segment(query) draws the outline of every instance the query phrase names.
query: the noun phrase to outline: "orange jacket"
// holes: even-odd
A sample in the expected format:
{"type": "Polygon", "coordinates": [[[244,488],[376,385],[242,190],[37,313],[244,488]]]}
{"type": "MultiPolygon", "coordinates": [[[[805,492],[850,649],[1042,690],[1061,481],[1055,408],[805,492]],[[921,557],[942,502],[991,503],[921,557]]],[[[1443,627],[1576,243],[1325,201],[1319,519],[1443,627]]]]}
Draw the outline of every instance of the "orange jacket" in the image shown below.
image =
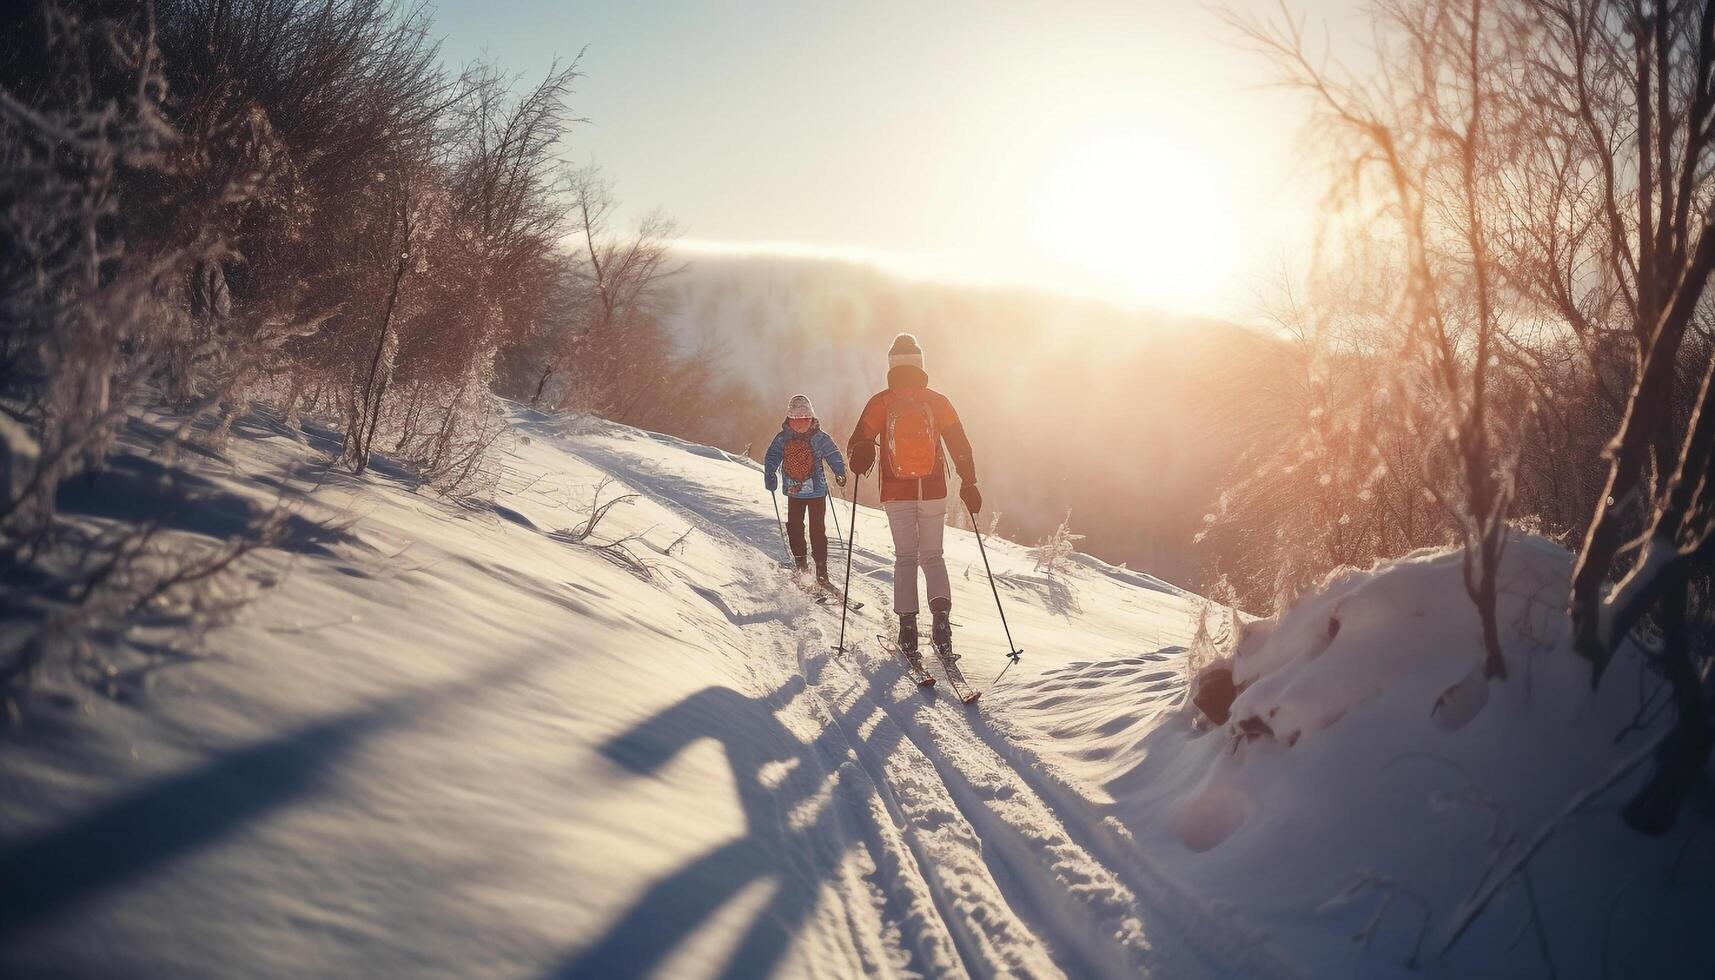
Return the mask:
{"type": "Polygon", "coordinates": [[[866,405],[848,443],[848,457],[857,454],[857,447],[866,443],[874,445],[885,427],[890,406],[895,399],[902,397],[923,397],[929,404],[938,434],[947,452],[938,455],[933,475],[922,479],[898,479],[890,476],[891,462],[885,439],[880,444],[880,499],[884,502],[895,500],[932,500],[946,498],[948,491],[945,470],[945,455],[950,455],[961,480],[967,484],[976,483],[974,459],[969,441],[953,405],[945,395],[928,388],[926,373],[913,366],[898,366],[888,372],[888,388],[874,395],[866,405]]]}

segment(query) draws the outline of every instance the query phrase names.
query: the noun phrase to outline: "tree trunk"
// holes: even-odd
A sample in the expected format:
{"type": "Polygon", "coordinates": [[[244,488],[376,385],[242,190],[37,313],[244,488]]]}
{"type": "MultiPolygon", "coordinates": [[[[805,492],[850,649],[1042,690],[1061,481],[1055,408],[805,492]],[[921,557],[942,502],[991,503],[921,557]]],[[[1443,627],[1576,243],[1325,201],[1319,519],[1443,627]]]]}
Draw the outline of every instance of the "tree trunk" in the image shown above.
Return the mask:
{"type": "Polygon", "coordinates": [[[543,371],[530,401],[531,408],[538,407],[546,385],[559,368],[551,362],[543,371]]]}
{"type": "Polygon", "coordinates": [[[1647,835],[1661,835],[1670,830],[1686,799],[1702,777],[1715,739],[1715,729],[1710,720],[1715,711],[1715,696],[1705,691],[1692,661],[1686,611],[1689,589],[1687,576],[1679,572],[1662,589],[1660,605],[1663,633],[1662,668],[1669,682],[1676,711],[1675,727],[1664,741],[1656,759],[1656,768],[1639,792],[1627,804],[1622,813],[1627,825],[1647,835]]]}
{"type": "Polygon", "coordinates": [[[363,403],[358,419],[356,445],[355,473],[362,474],[366,470],[374,437],[378,428],[386,379],[379,377],[391,323],[404,276],[408,269],[408,251],[397,262],[363,393],[363,403]]]}

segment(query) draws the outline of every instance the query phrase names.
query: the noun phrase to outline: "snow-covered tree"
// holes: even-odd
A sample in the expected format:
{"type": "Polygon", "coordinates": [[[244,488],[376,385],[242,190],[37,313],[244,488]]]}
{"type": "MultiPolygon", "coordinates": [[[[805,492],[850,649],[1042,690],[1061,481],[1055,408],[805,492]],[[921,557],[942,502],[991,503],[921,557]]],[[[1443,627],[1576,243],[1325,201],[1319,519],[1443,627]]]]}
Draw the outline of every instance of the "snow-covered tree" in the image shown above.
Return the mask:
{"type": "Polygon", "coordinates": [[[1599,684],[1611,657],[1637,639],[1671,690],[1676,721],[1655,773],[1625,811],[1628,821],[1645,832],[1665,832],[1703,771],[1715,742],[1715,700],[1709,693],[1714,585],[1707,560],[1715,551],[1715,485],[1706,477],[1715,463],[1714,346],[1706,328],[1709,280],[1715,273],[1715,70],[1715,4],[1619,4],[1598,0],[1378,0],[1369,8],[1378,72],[1358,75],[1315,48],[1301,21],[1233,20],[1315,104],[1321,144],[1333,150],[1330,240],[1361,243],[1376,253],[1348,266],[1351,280],[1382,283],[1396,300],[1356,359],[1388,366],[1385,389],[1421,453],[1410,478],[1463,544],[1465,584],[1482,622],[1485,677],[1507,676],[1496,623],[1497,573],[1512,514],[1524,512],[1582,540],[1568,596],[1571,636],[1599,684]]]}
{"type": "Polygon", "coordinates": [[[1453,0],[1377,4],[1371,16],[1385,53],[1379,78],[1356,76],[1317,62],[1296,22],[1273,28],[1241,21],[1247,35],[1276,60],[1288,81],[1309,93],[1337,173],[1338,217],[1357,224],[1341,231],[1375,249],[1356,272],[1391,282],[1394,301],[1386,314],[1397,354],[1392,381],[1396,404],[1425,412],[1423,488],[1449,516],[1464,547],[1467,590],[1479,614],[1484,641],[1484,673],[1502,679],[1507,672],[1496,611],[1499,563],[1506,544],[1514,472],[1496,403],[1505,320],[1513,314],[1494,242],[1507,216],[1501,167],[1517,141],[1503,92],[1524,51],[1493,10],[1453,0]]]}
{"type": "Polygon", "coordinates": [[[1061,523],[1028,552],[1036,570],[1044,572],[1051,576],[1064,568],[1069,560],[1076,552],[1077,542],[1083,540],[1086,535],[1075,533],[1071,530],[1071,512],[1069,509],[1061,523]]]}
{"type": "MultiPolygon", "coordinates": [[[[18,625],[0,645],[0,697],[7,697],[46,659],[62,648],[76,648],[81,628],[204,581],[233,560],[245,544],[233,541],[231,550],[181,549],[156,541],[153,526],[92,535],[57,519],[57,493],[67,479],[101,464],[125,422],[165,372],[188,318],[221,305],[217,289],[205,289],[195,303],[188,287],[219,282],[198,276],[232,255],[221,218],[251,202],[264,181],[272,141],[265,125],[245,116],[233,125],[186,130],[172,118],[153,10],[146,5],[113,7],[51,0],[0,22],[10,44],[0,83],[0,319],[6,323],[0,356],[0,573],[12,586],[8,602],[18,625]]],[[[204,339],[185,368],[228,361],[238,342],[219,336],[204,339]]]]}

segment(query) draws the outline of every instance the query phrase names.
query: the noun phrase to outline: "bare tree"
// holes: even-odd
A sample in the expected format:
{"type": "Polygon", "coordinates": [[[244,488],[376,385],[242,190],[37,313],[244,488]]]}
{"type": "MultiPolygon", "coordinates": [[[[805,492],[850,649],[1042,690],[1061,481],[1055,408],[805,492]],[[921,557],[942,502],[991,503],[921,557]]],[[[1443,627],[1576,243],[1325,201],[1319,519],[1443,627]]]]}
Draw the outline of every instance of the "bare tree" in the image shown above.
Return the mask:
{"type": "Polygon", "coordinates": [[[1715,215],[1708,200],[1715,128],[1715,3],[1599,3],[1592,0],[1538,0],[1527,5],[1542,38],[1543,66],[1559,73],[1558,108],[1581,122],[1582,156],[1600,176],[1600,213],[1611,273],[1629,322],[1636,363],[1610,452],[1608,471],[1575,566],[1569,604],[1575,647],[1594,664],[1593,684],[1644,615],[1654,609],[1662,639],[1653,655],[1671,684],[1678,725],[1651,780],[1626,809],[1627,820],[1641,829],[1661,833],[1669,827],[1715,744],[1715,694],[1710,690],[1709,651],[1694,651],[1687,619],[1696,569],[1715,553],[1709,520],[1715,492],[1707,483],[1715,455],[1715,418],[1707,405],[1714,362],[1703,352],[1700,382],[1681,421],[1676,415],[1687,344],[1715,266],[1715,215]]]}
{"type": "Polygon", "coordinates": [[[1227,485],[1194,540],[1209,549],[1239,600],[1279,612],[1338,567],[1360,565],[1445,541],[1457,529],[1444,510],[1424,501],[1425,469],[1442,462],[1444,453],[1425,458],[1422,447],[1439,414],[1425,408],[1422,399],[1403,397],[1391,316],[1400,278],[1391,257],[1363,247],[1364,237],[1330,235],[1324,258],[1298,280],[1285,275],[1278,293],[1267,297],[1261,307],[1281,342],[1281,362],[1253,391],[1246,415],[1246,451],[1234,468],[1239,475],[1227,485]]]}
{"type": "MultiPolygon", "coordinates": [[[[176,123],[187,132],[217,134],[248,118],[271,133],[267,190],[240,209],[228,209],[218,216],[232,252],[193,270],[189,299],[195,331],[188,331],[165,394],[192,416],[221,404],[224,426],[278,376],[289,376],[294,391],[328,384],[361,358],[386,292],[366,270],[363,216],[376,208],[377,177],[393,173],[401,160],[422,157],[453,95],[439,61],[424,5],[397,6],[384,0],[159,0],[164,69],[176,94],[176,123]],[[200,296],[220,298],[213,310],[200,296]]],[[[203,156],[209,169],[230,166],[228,141],[208,138],[203,156]]]]}
{"type": "Polygon", "coordinates": [[[1484,643],[1484,675],[1504,679],[1507,673],[1497,618],[1497,573],[1507,538],[1512,489],[1510,460],[1496,441],[1491,404],[1505,304],[1490,246],[1490,227],[1498,193],[1496,161],[1508,152],[1502,104],[1493,94],[1516,54],[1483,0],[1382,0],[1371,8],[1382,68],[1379,78],[1360,79],[1315,59],[1306,44],[1302,21],[1268,23],[1233,15],[1231,22],[1278,65],[1287,81],[1311,94],[1339,160],[1345,206],[1372,214],[1371,234],[1397,248],[1400,280],[1400,359],[1410,372],[1397,387],[1406,397],[1429,391],[1444,425],[1432,445],[1452,455],[1456,479],[1439,480],[1432,467],[1423,484],[1455,516],[1464,551],[1464,584],[1479,613],[1484,643]]]}
{"type": "Polygon", "coordinates": [[[480,465],[480,456],[497,431],[489,392],[496,354],[508,334],[519,329],[513,320],[535,317],[564,216],[556,198],[557,146],[575,121],[568,102],[578,72],[575,62],[551,67],[539,83],[521,92],[495,66],[481,62],[466,69],[452,123],[445,180],[446,216],[442,232],[425,245],[431,272],[424,299],[400,344],[399,371],[406,384],[408,407],[398,448],[443,486],[459,485],[480,465]]]}
{"type": "Polygon", "coordinates": [[[610,185],[598,168],[591,166],[575,171],[569,179],[571,205],[583,254],[574,268],[583,285],[588,304],[567,344],[557,348],[548,370],[555,373],[570,364],[576,374],[573,397],[580,406],[605,416],[624,419],[642,398],[659,388],[665,366],[672,356],[671,344],[659,321],[660,285],[682,268],[672,260],[671,246],[679,231],[675,221],[659,211],[645,215],[634,234],[614,234],[610,223],[617,204],[610,185]]]}
{"type": "Polygon", "coordinates": [[[398,346],[396,322],[407,277],[422,258],[414,252],[422,235],[421,193],[415,187],[420,178],[410,164],[401,163],[376,180],[376,196],[380,212],[372,234],[371,260],[384,272],[386,285],[377,321],[374,345],[366,366],[354,372],[355,385],[346,435],[346,452],[356,473],[363,473],[370,460],[376,436],[382,423],[386,395],[398,346]]]}
{"type": "Polygon", "coordinates": [[[1426,484],[1461,514],[1469,589],[1484,617],[1490,675],[1505,671],[1492,642],[1493,573],[1505,540],[1505,517],[1514,501],[1581,537],[1568,602],[1574,647],[1592,663],[1592,684],[1629,641],[1667,681],[1676,714],[1654,771],[1624,815],[1647,833],[1667,830],[1715,746],[1715,652],[1696,639],[1715,602],[1709,559],[1715,556],[1715,490],[1707,481],[1715,460],[1715,418],[1708,403],[1715,367],[1707,287],[1714,266],[1715,2],[1614,0],[1380,0],[1373,7],[1381,56],[1379,78],[1361,82],[1310,57],[1299,25],[1237,21],[1323,108],[1323,121],[1346,139],[1349,201],[1365,203],[1363,177],[1380,176],[1389,242],[1398,242],[1407,272],[1406,317],[1412,344],[1449,413],[1449,441],[1464,476],[1457,497],[1426,484]]]}

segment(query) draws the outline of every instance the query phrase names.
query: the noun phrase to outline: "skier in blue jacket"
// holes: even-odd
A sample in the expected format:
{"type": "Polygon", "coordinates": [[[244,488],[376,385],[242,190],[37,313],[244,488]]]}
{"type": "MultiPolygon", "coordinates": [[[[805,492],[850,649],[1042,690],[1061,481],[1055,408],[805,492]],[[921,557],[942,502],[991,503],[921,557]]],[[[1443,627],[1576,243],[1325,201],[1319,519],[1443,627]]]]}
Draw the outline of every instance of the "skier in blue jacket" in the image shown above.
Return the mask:
{"type": "Polygon", "coordinates": [[[764,461],[764,484],[772,494],[777,488],[777,470],[783,479],[788,500],[787,523],[789,545],[799,572],[807,569],[804,521],[808,517],[810,550],[815,562],[817,580],[824,587],[832,588],[827,572],[826,501],[828,490],[823,468],[824,463],[831,466],[838,486],[845,487],[847,476],[845,462],[833,439],[821,430],[809,398],[801,393],[790,398],[786,420],[767,451],[764,461]]]}

